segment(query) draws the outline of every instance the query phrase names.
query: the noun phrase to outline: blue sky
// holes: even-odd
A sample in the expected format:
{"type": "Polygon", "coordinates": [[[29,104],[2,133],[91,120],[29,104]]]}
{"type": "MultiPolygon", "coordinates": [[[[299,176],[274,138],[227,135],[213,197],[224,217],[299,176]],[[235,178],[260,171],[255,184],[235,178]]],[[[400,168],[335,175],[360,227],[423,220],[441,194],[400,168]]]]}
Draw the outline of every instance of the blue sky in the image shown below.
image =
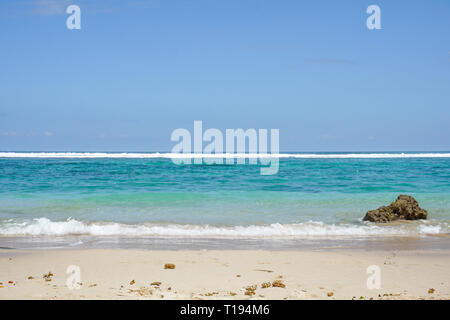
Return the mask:
{"type": "Polygon", "coordinates": [[[285,151],[313,151],[450,150],[450,0],[412,1],[354,1],[196,0],[123,1],[105,0],[1,0],[0,7],[0,150],[111,151],[166,151],[174,147],[169,135],[176,128],[192,129],[194,120],[203,120],[204,128],[280,128],[280,150],[285,151]],[[67,30],[65,8],[72,3],[80,5],[82,14],[81,30],[67,30]],[[381,7],[381,30],[368,30],[366,9],[371,3],[381,7]]]}

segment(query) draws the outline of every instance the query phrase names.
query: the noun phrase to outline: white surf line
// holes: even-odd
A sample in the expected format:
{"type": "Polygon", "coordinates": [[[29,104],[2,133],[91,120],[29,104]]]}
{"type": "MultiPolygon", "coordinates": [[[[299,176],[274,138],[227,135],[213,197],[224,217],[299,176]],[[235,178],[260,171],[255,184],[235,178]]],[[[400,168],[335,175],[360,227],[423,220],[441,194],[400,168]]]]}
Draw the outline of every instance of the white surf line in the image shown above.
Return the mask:
{"type": "Polygon", "coordinates": [[[240,153],[232,154],[228,153],[222,154],[198,154],[188,153],[184,154],[180,153],[115,153],[98,152],[96,153],[84,152],[33,152],[29,153],[13,152],[0,152],[0,158],[88,158],[123,158],[136,159],[159,158],[179,159],[208,158],[287,158],[310,159],[341,159],[352,158],[359,159],[392,158],[450,158],[450,153],[355,153],[333,154],[316,154],[312,153],[308,154],[295,154],[281,153],[273,154],[269,153],[265,154],[258,154],[240,153]]]}

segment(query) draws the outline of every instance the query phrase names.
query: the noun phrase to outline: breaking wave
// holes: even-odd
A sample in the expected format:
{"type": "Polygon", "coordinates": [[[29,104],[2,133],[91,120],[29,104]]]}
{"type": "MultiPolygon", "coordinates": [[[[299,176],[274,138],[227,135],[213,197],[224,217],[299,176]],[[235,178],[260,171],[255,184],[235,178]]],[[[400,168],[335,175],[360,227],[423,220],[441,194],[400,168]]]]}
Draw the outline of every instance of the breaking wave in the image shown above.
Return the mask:
{"type": "Polygon", "coordinates": [[[309,154],[305,153],[278,153],[258,154],[240,153],[232,154],[228,153],[222,154],[201,154],[163,153],[124,153],[86,152],[33,152],[29,153],[21,152],[0,152],[0,158],[88,158],[125,158],[134,159],[167,158],[171,159],[176,158],[291,158],[318,159],[323,158],[330,159],[353,158],[359,159],[364,158],[368,159],[381,158],[450,158],[450,153],[340,153],[336,154],[314,153],[309,154]]]}
{"type": "Polygon", "coordinates": [[[73,219],[69,219],[65,221],[52,221],[46,218],[39,218],[28,221],[20,222],[9,220],[0,223],[0,235],[6,236],[41,235],[55,236],[74,235],[109,236],[152,236],[175,237],[207,237],[268,238],[302,237],[317,236],[346,236],[353,237],[376,236],[412,236],[444,234],[450,233],[450,227],[448,222],[424,221],[419,221],[383,226],[368,223],[354,224],[327,224],[320,222],[309,222],[293,224],[283,224],[275,223],[268,225],[235,226],[225,227],[205,225],[183,225],[125,224],[110,222],[85,222],[73,219]]]}

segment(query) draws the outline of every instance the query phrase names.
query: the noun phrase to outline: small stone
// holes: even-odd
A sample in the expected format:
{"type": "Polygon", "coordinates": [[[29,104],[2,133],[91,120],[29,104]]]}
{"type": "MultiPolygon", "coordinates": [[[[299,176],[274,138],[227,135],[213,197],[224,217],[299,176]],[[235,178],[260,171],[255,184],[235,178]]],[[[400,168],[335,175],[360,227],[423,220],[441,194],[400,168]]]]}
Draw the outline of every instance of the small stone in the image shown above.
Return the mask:
{"type": "Polygon", "coordinates": [[[272,282],[272,287],[275,287],[284,288],[287,286],[280,280],[276,280],[272,282]]]}
{"type": "Polygon", "coordinates": [[[255,295],[255,290],[257,289],[257,285],[253,285],[245,288],[246,292],[245,290],[245,295],[249,295],[250,296],[255,295]]]}
{"type": "Polygon", "coordinates": [[[164,265],[164,269],[175,269],[175,264],[168,263],[164,265]]]}
{"type": "Polygon", "coordinates": [[[261,284],[261,288],[269,288],[271,285],[271,283],[269,282],[265,282],[261,284]]]}
{"type": "Polygon", "coordinates": [[[434,288],[430,288],[428,291],[429,294],[433,294],[435,291],[435,289],[434,288]]]}
{"type": "Polygon", "coordinates": [[[161,282],[157,282],[159,281],[155,282],[152,282],[151,285],[154,286],[160,286],[161,284],[161,282]]]}
{"type": "Polygon", "coordinates": [[[29,277],[26,279],[30,280],[35,278],[32,276],[27,276],[29,277]]]}
{"type": "Polygon", "coordinates": [[[327,295],[329,297],[331,297],[335,294],[332,292],[328,292],[327,295]]]}
{"type": "Polygon", "coordinates": [[[51,281],[51,277],[53,277],[53,273],[52,272],[48,272],[48,273],[43,275],[43,278],[47,281],[51,281]]]}
{"type": "Polygon", "coordinates": [[[136,284],[135,283],[135,280],[131,280],[129,284],[132,285],[136,284]]]}

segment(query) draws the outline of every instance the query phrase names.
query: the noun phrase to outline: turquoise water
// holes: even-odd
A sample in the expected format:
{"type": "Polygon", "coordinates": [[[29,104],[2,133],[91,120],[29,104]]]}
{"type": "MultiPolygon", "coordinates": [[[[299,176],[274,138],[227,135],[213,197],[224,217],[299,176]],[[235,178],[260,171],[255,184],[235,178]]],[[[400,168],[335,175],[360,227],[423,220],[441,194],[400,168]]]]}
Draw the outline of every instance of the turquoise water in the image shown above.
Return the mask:
{"type": "Polygon", "coordinates": [[[176,165],[166,158],[0,158],[0,235],[63,235],[78,234],[101,235],[125,235],[247,237],[387,235],[398,234],[448,234],[450,218],[450,158],[390,158],[385,156],[372,158],[281,158],[278,175],[260,176],[260,167],[255,165],[176,165]],[[429,221],[390,226],[378,226],[360,221],[366,211],[390,203],[399,194],[412,194],[429,213],[429,221]]]}

